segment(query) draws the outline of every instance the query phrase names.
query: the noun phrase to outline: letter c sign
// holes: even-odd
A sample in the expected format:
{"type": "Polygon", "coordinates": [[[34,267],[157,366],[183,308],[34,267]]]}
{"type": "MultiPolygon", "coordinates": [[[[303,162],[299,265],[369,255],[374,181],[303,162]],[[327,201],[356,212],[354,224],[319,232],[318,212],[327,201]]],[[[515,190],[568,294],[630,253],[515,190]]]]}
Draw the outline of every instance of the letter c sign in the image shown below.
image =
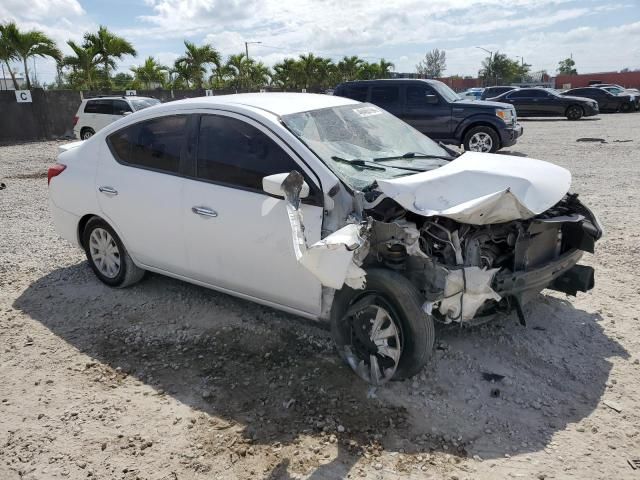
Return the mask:
{"type": "Polygon", "coordinates": [[[27,90],[17,90],[15,91],[16,101],[19,103],[32,103],[31,91],[27,90]]]}

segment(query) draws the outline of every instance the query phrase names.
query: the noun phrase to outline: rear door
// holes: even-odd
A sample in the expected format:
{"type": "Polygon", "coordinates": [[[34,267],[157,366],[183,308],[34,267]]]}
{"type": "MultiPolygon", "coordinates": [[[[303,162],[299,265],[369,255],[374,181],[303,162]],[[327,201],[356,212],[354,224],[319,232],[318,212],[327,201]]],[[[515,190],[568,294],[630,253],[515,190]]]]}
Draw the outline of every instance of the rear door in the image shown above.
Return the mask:
{"type": "Polygon", "coordinates": [[[129,251],[135,259],[147,266],[178,274],[187,273],[185,256],[181,202],[185,179],[180,176],[184,164],[188,115],[167,115],[140,122],[120,129],[107,137],[107,147],[100,158],[96,178],[96,187],[99,204],[104,216],[114,227],[129,251]]]}
{"type": "Polygon", "coordinates": [[[439,139],[446,139],[452,137],[452,106],[439,96],[437,92],[430,86],[426,84],[424,85],[406,85],[404,94],[405,100],[405,109],[399,117],[424,134],[432,138],[439,139]]]}
{"type": "Polygon", "coordinates": [[[317,316],[320,312],[321,284],[312,274],[298,263],[293,249],[292,234],[284,199],[267,195],[262,189],[262,178],[269,175],[299,170],[312,190],[310,196],[302,202],[306,240],[310,244],[320,240],[323,213],[321,189],[313,174],[278,137],[257,122],[242,116],[226,112],[203,114],[195,128],[197,135],[197,149],[191,179],[186,180],[182,211],[190,277],[217,287],[296,309],[317,316]]]}
{"type": "Polygon", "coordinates": [[[396,116],[401,117],[403,112],[403,108],[401,96],[401,90],[400,85],[375,85],[371,86],[370,95],[370,102],[378,106],[396,116]]]}

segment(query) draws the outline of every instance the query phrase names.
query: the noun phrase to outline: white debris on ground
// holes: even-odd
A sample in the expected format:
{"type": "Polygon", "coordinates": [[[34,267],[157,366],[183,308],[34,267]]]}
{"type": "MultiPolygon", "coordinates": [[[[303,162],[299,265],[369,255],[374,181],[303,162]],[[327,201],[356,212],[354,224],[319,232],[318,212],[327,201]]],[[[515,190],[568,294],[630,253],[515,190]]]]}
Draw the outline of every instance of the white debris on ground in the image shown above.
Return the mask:
{"type": "Polygon", "coordinates": [[[550,119],[522,122],[526,133],[509,152],[555,162],[573,172],[573,188],[603,221],[608,235],[597,244],[596,255],[583,258],[596,269],[596,289],[575,299],[549,292],[525,308],[528,326],[522,328],[515,316],[473,329],[460,329],[457,324],[440,332],[433,362],[413,379],[372,389],[338,361],[327,331],[307,321],[205,289],[153,274],[131,289],[110,289],[98,282],[79,253],[54,234],[46,204],[46,168],[55,160],[57,141],[0,147],[0,181],[8,186],[0,192],[0,479],[67,479],[314,478],[543,479],[638,479],[628,460],[640,457],[640,289],[637,278],[640,238],[639,146],[640,114],[615,114],[578,122],[550,119]],[[576,143],[582,137],[605,138],[606,144],[576,143]]]}

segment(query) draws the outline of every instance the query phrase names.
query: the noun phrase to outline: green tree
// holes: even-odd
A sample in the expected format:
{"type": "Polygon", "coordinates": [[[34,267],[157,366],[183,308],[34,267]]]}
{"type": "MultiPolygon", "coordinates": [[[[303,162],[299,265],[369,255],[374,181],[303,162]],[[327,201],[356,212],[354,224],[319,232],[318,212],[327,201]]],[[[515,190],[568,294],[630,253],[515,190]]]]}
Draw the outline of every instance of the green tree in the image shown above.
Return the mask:
{"type": "Polygon", "coordinates": [[[577,75],[577,71],[575,67],[575,61],[571,58],[567,58],[559,62],[557,70],[558,74],[573,75],[577,75]]]}
{"type": "Polygon", "coordinates": [[[291,58],[286,58],[281,62],[274,64],[273,71],[272,80],[275,85],[286,90],[291,89],[299,89],[302,82],[301,78],[302,74],[300,70],[300,66],[296,60],[291,58]]]}
{"type": "Polygon", "coordinates": [[[73,50],[73,55],[65,56],[61,62],[62,66],[70,68],[71,72],[68,75],[69,82],[74,88],[81,89],[93,89],[97,88],[98,66],[100,62],[99,54],[96,47],[92,45],[79,45],[72,41],[68,41],[67,44],[73,50]]]}
{"type": "Polygon", "coordinates": [[[225,71],[226,77],[231,86],[237,90],[247,86],[248,73],[249,73],[251,62],[243,52],[238,54],[233,54],[228,57],[225,67],[225,71]]]}
{"type": "Polygon", "coordinates": [[[134,82],[134,77],[128,73],[120,72],[113,76],[112,80],[113,82],[113,86],[115,90],[123,90],[130,89],[134,82]]]}
{"type": "Polygon", "coordinates": [[[441,77],[446,69],[446,52],[436,48],[426,53],[424,59],[419,62],[416,66],[416,72],[429,78],[434,78],[441,77]]]}
{"type": "Polygon", "coordinates": [[[511,83],[522,78],[524,69],[528,70],[528,65],[524,67],[516,60],[508,58],[506,54],[500,53],[496,52],[483,60],[479,75],[483,80],[485,84],[511,83]]]}
{"type": "Polygon", "coordinates": [[[365,61],[356,56],[347,57],[345,56],[337,65],[338,69],[343,81],[351,81],[357,79],[361,68],[365,61]]]}
{"type": "Polygon", "coordinates": [[[180,66],[182,73],[189,71],[188,75],[196,88],[202,88],[205,75],[207,71],[207,65],[220,65],[221,60],[219,52],[212,46],[207,44],[198,46],[188,41],[184,41],[186,50],[184,55],[176,60],[175,64],[180,66]]]}
{"type": "Polygon", "coordinates": [[[96,51],[100,57],[100,62],[104,68],[105,86],[110,87],[111,83],[109,72],[109,68],[115,68],[115,59],[121,60],[124,55],[131,55],[135,57],[137,53],[132,44],[125,39],[109,31],[106,27],[101,25],[96,33],[86,33],[84,37],[85,40],[84,45],[85,48],[90,48],[96,51]]]}
{"type": "Polygon", "coordinates": [[[134,75],[135,79],[145,86],[145,88],[150,89],[152,83],[157,83],[162,84],[165,80],[165,75],[168,69],[157,62],[153,57],[149,56],[141,66],[135,66],[130,69],[134,75]]]}
{"type": "Polygon", "coordinates": [[[0,61],[5,63],[12,80],[15,89],[18,90],[19,86],[17,80],[13,71],[11,68],[10,62],[18,59],[17,54],[13,46],[10,42],[8,35],[4,33],[8,25],[0,25],[0,61]]]}
{"type": "Polygon", "coordinates": [[[20,59],[23,63],[27,89],[31,89],[31,82],[29,77],[28,64],[28,59],[35,56],[46,57],[50,57],[56,60],[60,59],[62,55],[55,42],[48,37],[41,31],[33,30],[22,32],[13,21],[4,25],[2,29],[2,37],[8,48],[8,52],[12,52],[14,58],[20,59]]]}

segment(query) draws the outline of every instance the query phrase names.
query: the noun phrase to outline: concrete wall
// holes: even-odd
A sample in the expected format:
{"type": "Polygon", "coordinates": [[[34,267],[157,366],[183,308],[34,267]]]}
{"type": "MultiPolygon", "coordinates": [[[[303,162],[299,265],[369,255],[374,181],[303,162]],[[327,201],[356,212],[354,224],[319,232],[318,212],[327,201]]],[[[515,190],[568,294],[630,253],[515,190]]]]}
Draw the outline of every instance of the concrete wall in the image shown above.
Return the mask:
{"type": "Polygon", "coordinates": [[[0,91],[0,143],[6,143],[57,138],[61,137],[71,132],[73,126],[72,121],[81,101],[80,93],[73,91],[45,91],[41,89],[33,89],[31,93],[32,103],[17,103],[14,91],[0,91]]]}

